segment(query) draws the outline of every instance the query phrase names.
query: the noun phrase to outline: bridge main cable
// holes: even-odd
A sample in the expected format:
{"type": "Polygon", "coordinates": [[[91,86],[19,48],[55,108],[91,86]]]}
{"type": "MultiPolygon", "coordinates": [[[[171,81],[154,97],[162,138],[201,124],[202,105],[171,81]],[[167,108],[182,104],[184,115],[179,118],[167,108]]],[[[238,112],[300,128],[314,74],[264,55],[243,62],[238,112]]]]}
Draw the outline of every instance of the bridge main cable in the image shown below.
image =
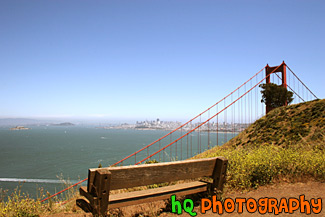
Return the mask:
{"type": "Polygon", "coordinates": [[[182,128],[197,118],[201,115],[205,113],[218,104],[227,98],[243,86],[251,80],[266,68],[264,66],[263,68],[248,80],[240,86],[226,96],[216,103],[207,109],[196,116],[180,126],[162,137],[153,142],[137,151],[130,155],[115,163],[110,166],[114,166],[121,163],[126,160],[133,156],[149,147],[163,139],[180,129],[182,128]]]}
{"type": "MultiPolygon", "coordinates": [[[[164,150],[178,141],[196,130],[197,129],[205,124],[209,121],[211,120],[222,112],[224,111],[236,102],[243,97],[261,83],[267,78],[281,66],[282,65],[279,65],[269,74],[265,77],[259,82],[251,88],[238,98],[220,111],[211,117],[209,118],[204,122],[199,125],[182,136],[175,140],[171,143],[147,157],[140,161],[135,164],[136,165],[137,165],[152,157],[161,151],[164,150]]],[[[256,76],[258,73],[257,74],[252,77],[252,78],[256,76]]],[[[249,81],[248,79],[248,81],[243,84],[245,84],[249,81]]],[[[231,93],[231,94],[237,90],[238,88],[236,90],[231,93]]],[[[261,70],[262,71],[264,68],[261,70]]]]}

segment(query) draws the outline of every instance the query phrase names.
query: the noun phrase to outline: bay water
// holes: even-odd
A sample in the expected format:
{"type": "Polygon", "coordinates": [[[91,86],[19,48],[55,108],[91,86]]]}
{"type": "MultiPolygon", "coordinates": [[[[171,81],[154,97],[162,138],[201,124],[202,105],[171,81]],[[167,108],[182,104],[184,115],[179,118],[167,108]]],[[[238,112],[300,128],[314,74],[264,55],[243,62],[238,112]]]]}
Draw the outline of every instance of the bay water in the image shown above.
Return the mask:
{"type": "MultiPolygon", "coordinates": [[[[32,197],[37,197],[37,192],[42,188],[52,194],[59,191],[65,187],[62,180],[69,180],[74,183],[87,177],[89,168],[97,168],[100,163],[103,167],[108,166],[120,160],[168,133],[170,131],[156,130],[112,129],[97,128],[93,126],[30,126],[28,130],[11,130],[7,127],[0,127],[0,189],[7,190],[9,195],[16,188],[20,186],[22,192],[28,193],[32,197]]],[[[172,159],[180,158],[184,159],[188,157],[189,152],[188,150],[189,144],[178,144],[178,150],[173,148],[164,151],[163,156],[156,156],[156,160],[165,161],[172,159]],[[183,149],[182,157],[179,157],[181,149],[183,149]],[[178,157],[171,157],[177,152],[178,157]]],[[[208,136],[206,132],[205,133],[193,134],[193,151],[192,155],[198,152],[199,147],[194,143],[200,135],[200,142],[207,143],[207,137],[212,140],[218,139],[219,146],[234,136],[230,134],[225,137],[225,134],[221,133],[217,137],[211,133],[208,136]]],[[[202,146],[202,151],[208,147],[202,146]]],[[[140,153],[137,159],[141,160],[140,153]]],[[[135,162],[128,162],[131,164],[135,162]]]]}

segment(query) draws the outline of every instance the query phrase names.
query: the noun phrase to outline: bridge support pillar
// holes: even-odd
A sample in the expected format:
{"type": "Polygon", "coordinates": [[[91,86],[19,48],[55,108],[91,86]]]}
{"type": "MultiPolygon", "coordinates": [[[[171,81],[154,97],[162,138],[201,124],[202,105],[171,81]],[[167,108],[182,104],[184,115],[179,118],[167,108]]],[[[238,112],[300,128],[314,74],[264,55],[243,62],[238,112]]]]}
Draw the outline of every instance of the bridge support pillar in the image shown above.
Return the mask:
{"type": "MultiPolygon", "coordinates": [[[[286,88],[287,88],[286,68],[286,65],[284,61],[283,61],[281,65],[277,66],[271,67],[267,64],[266,68],[265,66],[266,78],[266,84],[271,83],[270,80],[270,75],[273,73],[281,72],[282,78],[282,86],[286,88]]],[[[266,105],[266,114],[272,110],[273,109],[270,105],[266,105]]],[[[285,107],[287,104],[287,100],[285,103],[285,107]]]]}

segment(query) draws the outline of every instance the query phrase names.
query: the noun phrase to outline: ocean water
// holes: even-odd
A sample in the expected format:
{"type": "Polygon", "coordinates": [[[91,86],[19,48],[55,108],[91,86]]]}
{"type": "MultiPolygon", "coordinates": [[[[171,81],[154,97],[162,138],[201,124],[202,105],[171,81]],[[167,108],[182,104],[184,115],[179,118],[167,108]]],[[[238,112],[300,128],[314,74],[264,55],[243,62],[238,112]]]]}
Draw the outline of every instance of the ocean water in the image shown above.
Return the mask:
{"type": "MultiPolygon", "coordinates": [[[[71,126],[67,127],[59,126],[30,126],[31,130],[21,130],[13,131],[8,128],[0,127],[0,188],[9,190],[10,194],[18,185],[23,192],[27,193],[35,198],[39,188],[43,188],[47,191],[52,194],[61,190],[65,186],[60,179],[69,180],[74,183],[87,177],[88,169],[98,167],[100,162],[103,166],[108,166],[120,160],[168,133],[168,131],[156,130],[133,130],[96,128],[93,126],[71,126]]],[[[193,155],[208,148],[208,136],[211,141],[210,146],[215,145],[217,140],[216,134],[210,133],[209,136],[206,132],[201,134],[194,133],[191,139],[186,141],[179,141],[177,145],[165,150],[163,153],[152,158],[162,161],[166,161],[178,159],[185,159],[191,154],[186,147],[191,147],[193,155]]],[[[148,154],[155,152],[159,148],[157,144],[156,148],[152,148],[142,154],[138,154],[136,159],[132,158],[127,164],[133,164],[136,160],[140,160],[148,154]]],[[[219,133],[218,138],[220,145],[235,135],[219,133]]]]}

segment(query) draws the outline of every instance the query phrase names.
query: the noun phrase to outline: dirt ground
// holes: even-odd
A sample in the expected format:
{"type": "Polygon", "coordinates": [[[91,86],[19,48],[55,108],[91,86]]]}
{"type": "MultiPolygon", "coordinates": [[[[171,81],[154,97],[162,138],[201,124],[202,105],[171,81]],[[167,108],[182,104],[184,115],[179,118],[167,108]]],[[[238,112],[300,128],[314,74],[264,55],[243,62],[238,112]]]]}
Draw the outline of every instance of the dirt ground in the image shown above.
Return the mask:
{"type": "MultiPolygon", "coordinates": [[[[247,192],[231,192],[225,193],[224,198],[231,198],[235,201],[235,198],[253,198],[257,200],[260,198],[271,197],[278,199],[279,202],[281,198],[295,198],[299,199],[299,195],[305,195],[305,200],[310,201],[311,198],[324,198],[325,194],[325,183],[311,181],[304,183],[281,183],[265,186],[260,187],[257,189],[247,192]]],[[[165,206],[163,201],[153,203],[122,208],[121,209],[122,213],[126,216],[154,216],[155,211],[160,209],[165,206]]],[[[324,203],[322,201],[322,211],[318,214],[314,214],[313,212],[309,215],[305,213],[300,213],[298,208],[293,214],[285,213],[280,213],[278,215],[267,213],[263,215],[258,213],[259,212],[251,213],[247,212],[246,207],[243,207],[243,213],[239,214],[235,212],[231,213],[224,213],[220,216],[228,217],[227,216],[253,217],[260,216],[290,216],[294,217],[299,216],[314,216],[321,217],[325,216],[324,203]]],[[[60,214],[50,215],[52,217],[88,217],[92,214],[81,214],[59,213],[60,214]]],[[[219,216],[219,214],[215,214],[210,210],[204,214],[200,213],[200,206],[196,206],[193,211],[196,212],[198,217],[204,217],[219,216]]],[[[172,216],[181,216],[179,217],[191,216],[183,211],[181,215],[174,214],[169,212],[162,212],[159,216],[165,217],[172,216]]]]}

